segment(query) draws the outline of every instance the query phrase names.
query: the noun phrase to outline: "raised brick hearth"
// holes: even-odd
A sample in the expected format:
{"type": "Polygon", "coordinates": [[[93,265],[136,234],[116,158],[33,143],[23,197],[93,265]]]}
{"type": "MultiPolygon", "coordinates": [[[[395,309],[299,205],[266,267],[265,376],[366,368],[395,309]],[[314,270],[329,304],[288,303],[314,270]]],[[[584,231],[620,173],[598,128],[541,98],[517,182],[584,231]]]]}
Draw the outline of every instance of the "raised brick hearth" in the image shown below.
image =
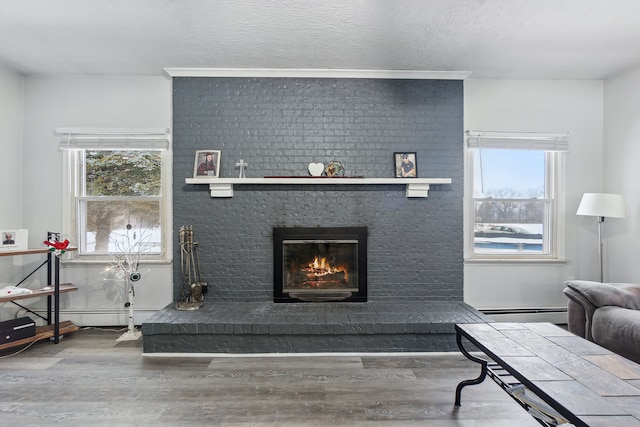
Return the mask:
{"type": "Polygon", "coordinates": [[[279,304],[268,302],[210,303],[206,301],[204,307],[195,311],[178,311],[170,306],[152,316],[142,327],[145,353],[169,353],[196,352],[200,353],[363,352],[456,351],[454,324],[460,323],[488,322],[492,320],[462,302],[378,303],[374,302],[360,303],[325,303],[279,304]]]}

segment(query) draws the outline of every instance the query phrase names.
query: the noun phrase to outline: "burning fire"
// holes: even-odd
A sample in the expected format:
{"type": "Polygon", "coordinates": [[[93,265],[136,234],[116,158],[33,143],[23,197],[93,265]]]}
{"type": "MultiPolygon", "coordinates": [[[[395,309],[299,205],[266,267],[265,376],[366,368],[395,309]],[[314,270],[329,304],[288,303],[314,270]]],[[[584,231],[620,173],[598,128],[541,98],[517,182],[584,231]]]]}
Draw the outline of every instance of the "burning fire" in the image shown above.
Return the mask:
{"type": "Polygon", "coordinates": [[[319,277],[337,273],[340,272],[344,273],[346,276],[347,270],[343,267],[332,267],[328,261],[325,257],[320,257],[316,256],[313,262],[308,264],[307,271],[317,277],[319,277]]]}

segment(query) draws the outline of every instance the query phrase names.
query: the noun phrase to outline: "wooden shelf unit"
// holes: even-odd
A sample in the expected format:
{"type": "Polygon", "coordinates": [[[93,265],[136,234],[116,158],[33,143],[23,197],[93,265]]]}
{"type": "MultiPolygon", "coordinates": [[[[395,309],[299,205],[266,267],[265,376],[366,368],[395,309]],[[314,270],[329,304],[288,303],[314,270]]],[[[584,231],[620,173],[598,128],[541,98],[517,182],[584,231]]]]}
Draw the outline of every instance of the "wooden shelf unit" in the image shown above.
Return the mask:
{"type": "MultiPolygon", "coordinates": [[[[46,326],[37,327],[35,336],[2,344],[0,344],[0,350],[30,343],[36,341],[49,338],[57,344],[61,335],[80,329],[70,321],[60,322],[59,314],[59,297],[61,293],[77,291],[77,287],[69,283],[60,284],[59,275],[60,259],[47,248],[32,249],[9,251],[0,251],[0,256],[16,256],[38,254],[47,254],[46,260],[25,277],[17,286],[21,284],[43,266],[47,265],[47,286],[39,289],[35,289],[30,293],[0,296],[0,303],[12,303],[25,310],[39,317],[47,322],[46,326]],[[15,301],[41,297],[47,297],[47,313],[46,318],[15,301]]],[[[66,251],[74,251],[78,248],[67,248],[66,251]]],[[[49,240],[54,235],[58,233],[49,233],[49,240]]]]}
{"type": "MultiPolygon", "coordinates": [[[[45,296],[54,295],[56,289],[48,286],[40,289],[35,289],[30,293],[25,293],[14,295],[0,296],[0,303],[9,302],[25,299],[34,298],[45,296]]],[[[77,287],[69,283],[59,284],[59,294],[66,293],[79,290],[77,287]]]]}
{"type": "MultiPolygon", "coordinates": [[[[22,255],[41,254],[45,253],[49,254],[51,251],[46,248],[33,248],[35,249],[14,250],[4,251],[0,251],[0,256],[13,256],[22,255]]],[[[78,250],[75,248],[68,248],[67,251],[73,251],[78,250]]]]}

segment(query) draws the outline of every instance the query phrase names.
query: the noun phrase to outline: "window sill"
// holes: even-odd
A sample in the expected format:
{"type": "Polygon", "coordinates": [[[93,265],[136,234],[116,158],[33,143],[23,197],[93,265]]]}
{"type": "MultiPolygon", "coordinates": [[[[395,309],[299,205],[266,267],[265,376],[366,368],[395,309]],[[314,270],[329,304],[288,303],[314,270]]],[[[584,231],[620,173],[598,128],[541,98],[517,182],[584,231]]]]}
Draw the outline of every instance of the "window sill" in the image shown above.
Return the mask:
{"type": "Polygon", "coordinates": [[[527,264],[565,264],[569,262],[569,260],[564,258],[501,258],[498,257],[494,258],[464,258],[464,264],[487,264],[491,263],[502,264],[520,264],[518,263],[527,264]]]}
{"type": "MultiPolygon", "coordinates": [[[[61,260],[61,263],[66,267],[77,267],[96,266],[98,265],[103,266],[106,264],[113,264],[115,260],[106,258],[100,259],[73,258],[71,259],[61,260]]],[[[143,259],[138,263],[141,265],[172,265],[172,259],[143,259]]]]}

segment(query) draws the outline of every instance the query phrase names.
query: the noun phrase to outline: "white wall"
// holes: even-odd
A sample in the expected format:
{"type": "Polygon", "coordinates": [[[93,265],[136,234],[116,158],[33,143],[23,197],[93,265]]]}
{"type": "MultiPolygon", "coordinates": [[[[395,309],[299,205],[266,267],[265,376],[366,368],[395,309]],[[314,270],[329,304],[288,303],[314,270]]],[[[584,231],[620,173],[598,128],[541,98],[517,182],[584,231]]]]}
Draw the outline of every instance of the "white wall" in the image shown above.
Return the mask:
{"type": "Polygon", "coordinates": [[[24,80],[21,75],[8,69],[0,67],[0,229],[13,228],[22,228],[22,196],[23,192],[22,183],[22,138],[24,105],[23,92],[24,80]]]}
{"type": "MultiPolygon", "coordinates": [[[[564,281],[570,278],[597,279],[597,251],[596,228],[589,218],[574,215],[583,192],[601,191],[603,173],[602,164],[602,137],[603,81],[528,81],[476,80],[470,79],[465,82],[464,118],[466,130],[547,131],[569,131],[571,136],[570,143],[570,152],[565,155],[565,205],[561,210],[561,217],[565,222],[564,233],[566,237],[566,262],[465,262],[465,301],[478,309],[547,308],[566,308],[566,299],[562,293],[564,281]]],[[[548,320],[559,321],[564,319],[544,319],[540,316],[531,316],[528,320],[548,320]]]]}
{"type": "MultiPolygon", "coordinates": [[[[57,127],[170,128],[171,128],[171,80],[163,77],[57,76],[34,76],[25,78],[24,168],[23,224],[29,231],[30,247],[40,247],[47,231],[65,231],[62,206],[65,174],[63,163],[64,152],[59,150],[60,136],[54,133],[57,127]]],[[[63,318],[81,325],[127,325],[124,283],[107,281],[100,273],[108,263],[88,264],[76,264],[68,263],[63,265],[61,273],[63,282],[72,282],[80,288],[78,292],[62,295],[63,318]]],[[[144,278],[136,285],[135,307],[137,324],[172,301],[172,271],[170,263],[140,266],[144,278]]]]}
{"type": "MultiPolygon", "coordinates": [[[[23,154],[21,141],[22,137],[24,101],[23,96],[24,79],[20,74],[0,66],[0,230],[25,228],[22,217],[23,196],[22,161],[23,154]]],[[[0,262],[0,287],[16,284],[22,277],[22,259],[10,257],[1,257],[0,262]]],[[[6,304],[0,306],[0,320],[4,318],[6,304]]]]}
{"type": "Polygon", "coordinates": [[[623,219],[609,219],[603,224],[605,279],[614,282],[640,282],[640,174],[639,170],[640,156],[640,66],[606,81],[604,103],[605,142],[604,159],[604,182],[603,191],[622,194],[625,200],[628,215],[623,219]]]}

